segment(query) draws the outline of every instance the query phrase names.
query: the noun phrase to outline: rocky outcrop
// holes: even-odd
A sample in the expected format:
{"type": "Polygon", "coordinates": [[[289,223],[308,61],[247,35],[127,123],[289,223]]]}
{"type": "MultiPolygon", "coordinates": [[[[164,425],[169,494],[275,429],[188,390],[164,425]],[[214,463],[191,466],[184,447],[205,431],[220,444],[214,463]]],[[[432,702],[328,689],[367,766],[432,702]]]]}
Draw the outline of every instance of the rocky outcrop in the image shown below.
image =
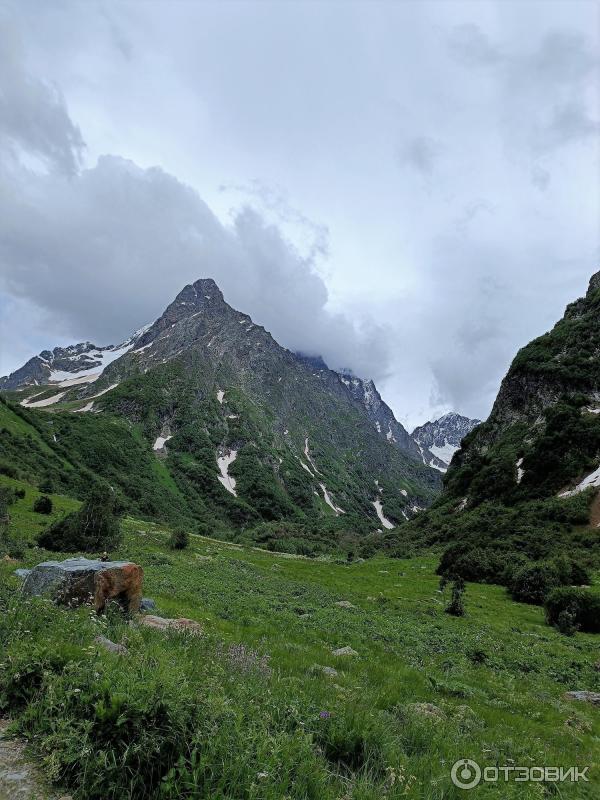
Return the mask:
{"type": "Polygon", "coordinates": [[[26,578],[23,587],[23,593],[27,595],[48,595],[57,603],[72,606],[77,606],[88,603],[93,605],[98,614],[103,611],[108,601],[113,600],[117,602],[129,613],[138,613],[142,596],[143,569],[134,563],[124,561],[108,562],[83,558],[74,558],[63,561],[46,561],[34,567],[26,578]]]}

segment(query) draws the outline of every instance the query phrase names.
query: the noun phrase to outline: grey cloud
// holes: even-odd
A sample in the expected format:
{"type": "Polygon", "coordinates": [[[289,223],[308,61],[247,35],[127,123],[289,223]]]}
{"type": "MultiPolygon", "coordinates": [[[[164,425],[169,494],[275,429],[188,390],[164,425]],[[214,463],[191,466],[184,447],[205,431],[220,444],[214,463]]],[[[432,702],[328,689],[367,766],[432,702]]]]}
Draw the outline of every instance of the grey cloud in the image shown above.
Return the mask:
{"type": "Polygon", "coordinates": [[[399,157],[401,163],[411,167],[424,176],[428,177],[432,175],[435,166],[443,150],[441,143],[432,137],[423,135],[414,137],[408,141],[400,148],[399,157]]]}
{"type": "Polygon", "coordinates": [[[534,164],[531,171],[531,181],[534,186],[541,191],[546,191],[550,184],[551,178],[550,172],[546,169],[537,164],[534,164]]]}
{"type": "Polygon", "coordinates": [[[600,123],[592,119],[583,103],[579,100],[571,100],[560,106],[553,109],[548,122],[540,127],[534,139],[534,148],[538,151],[546,151],[551,150],[592,137],[597,136],[600,132],[600,123]]]}
{"type": "Polygon", "coordinates": [[[0,142],[6,151],[10,151],[15,159],[21,157],[24,150],[56,169],[70,175],[75,173],[79,165],[84,144],[80,131],[69,118],[64,99],[58,87],[35,78],[25,72],[17,30],[0,19],[0,142]]]}
{"type": "Polygon", "coordinates": [[[503,60],[503,56],[499,49],[494,45],[478,25],[470,23],[454,27],[448,39],[448,49],[452,56],[459,62],[466,66],[495,66],[503,60]]]}
{"type": "Polygon", "coordinates": [[[369,323],[360,331],[345,316],[327,311],[328,291],[309,259],[301,257],[276,226],[269,224],[250,206],[238,212],[231,227],[223,226],[196,192],[159,168],[143,169],[118,157],[104,156],[97,165],[68,180],[56,175],[22,175],[14,189],[28,199],[26,210],[15,211],[14,199],[0,198],[0,256],[4,265],[3,280],[5,288],[16,297],[25,297],[54,316],[56,330],[105,343],[126,336],[132,329],[155,318],[183,285],[199,277],[214,277],[230,303],[252,315],[256,322],[264,325],[288,348],[321,353],[332,366],[350,366],[360,374],[382,377],[388,360],[382,328],[369,323]]]}

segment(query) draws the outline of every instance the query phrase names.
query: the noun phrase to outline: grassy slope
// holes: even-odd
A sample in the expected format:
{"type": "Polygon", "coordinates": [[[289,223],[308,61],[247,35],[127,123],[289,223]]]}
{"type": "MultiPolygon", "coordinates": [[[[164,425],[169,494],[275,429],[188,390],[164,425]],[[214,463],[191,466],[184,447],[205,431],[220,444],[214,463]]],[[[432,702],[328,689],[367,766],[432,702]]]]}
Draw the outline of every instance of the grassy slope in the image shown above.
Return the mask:
{"type": "MultiPolygon", "coordinates": [[[[136,693],[145,680],[168,699],[173,691],[190,706],[209,684],[211,697],[222,697],[238,721],[237,735],[258,761],[240,752],[231,764],[220,761],[217,771],[235,773],[235,789],[213,776],[196,797],[355,797],[455,798],[463,795],[449,784],[449,767],[458,757],[471,757],[481,763],[591,765],[592,784],[561,785],[561,797],[593,798],[598,795],[598,715],[588,706],[565,701],[562,696],[567,689],[600,690],[597,638],[581,634],[567,639],[545,625],[541,608],[512,603],[500,587],[468,585],[466,619],[455,619],[444,615],[432,558],[395,561],[379,558],[351,565],[291,558],[193,536],[189,552],[165,554],[167,530],[127,518],[125,543],[117,556],[137,560],[145,569],[145,594],[156,599],[161,614],[187,616],[201,622],[207,634],[200,640],[165,637],[149,631],[138,634],[115,622],[103,622],[112,638],[127,637],[132,654],[121,660],[89,647],[98,628],[86,612],[52,611],[35,603],[27,621],[10,632],[9,654],[67,647],[85,675],[92,667],[118,691],[136,693]],[[216,678],[215,654],[210,642],[241,642],[271,655],[274,674],[270,680],[239,674],[216,678]],[[446,713],[446,719],[432,721],[412,714],[407,704],[432,701],[446,713]],[[291,769],[298,759],[310,769],[312,778],[298,773],[291,785],[275,774],[281,762],[291,769]],[[369,756],[363,768],[341,769],[361,747],[369,756]],[[351,645],[360,655],[346,660],[332,656],[331,648],[351,645]],[[315,663],[336,667],[340,674],[332,680],[310,670],[315,663]],[[257,766],[270,774],[253,785],[248,773],[257,766]],[[356,609],[336,608],[335,601],[350,600],[356,609]],[[308,737],[308,751],[298,750],[298,736],[308,737]],[[319,708],[330,711],[331,719],[319,720],[319,708]],[[49,617],[35,629],[39,615],[49,617]]],[[[93,753],[80,752],[61,710],[54,710],[62,720],[57,731],[36,743],[50,772],[58,775],[59,752],[66,747],[77,764],[76,775],[98,766],[93,753]]],[[[28,539],[40,529],[40,517],[29,510],[36,492],[31,490],[13,508],[13,533],[28,539]]],[[[537,784],[510,784],[495,791],[482,788],[472,793],[505,798],[536,798],[546,796],[537,784]]],[[[76,667],[62,679],[61,691],[74,690],[82,679],[76,667]]],[[[13,564],[0,564],[1,581],[17,589],[13,564]]],[[[35,713],[52,718],[46,699],[22,726],[35,728],[35,713]]],[[[220,730],[204,743],[208,764],[222,735],[220,730]]],[[[27,564],[34,564],[47,554],[27,549],[27,564]]],[[[54,497],[56,508],[68,510],[75,501],[54,497]]],[[[180,786],[172,796],[186,796],[180,786]]]]}

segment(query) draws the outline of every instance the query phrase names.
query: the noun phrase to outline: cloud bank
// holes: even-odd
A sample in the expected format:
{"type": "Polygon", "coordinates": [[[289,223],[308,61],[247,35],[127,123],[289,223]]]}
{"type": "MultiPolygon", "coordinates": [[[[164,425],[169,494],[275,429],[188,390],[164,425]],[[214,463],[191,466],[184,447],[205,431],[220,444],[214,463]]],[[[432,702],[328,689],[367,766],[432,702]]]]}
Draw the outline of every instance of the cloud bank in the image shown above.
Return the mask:
{"type": "MultiPolygon", "coordinates": [[[[291,349],[321,354],[332,367],[348,367],[360,374],[382,378],[388,362],[383,328],[365,318],[353,321],[329,310],[327,286],[315,270],[315,261],[323,251],[325,232],[320,228],[306,257],[276,227],[248,204],[237,211],[231,225],[223,225],[196,191],[159,167],[143,169],[131,161],[114,155],[102,156],[92,168],[77,170],[84,141],[68,114],[61,93],[25,73],[16,50],[3,55],[6,70],[0,72],[0,95],[5,116],[0,132],[10,143],[0,165],[4,189],[0,195],[0,257],[3,267],[0,285],[10,297],[32,306],[28,315],[33,320],[41,313],[59,338],[83,336],[100,344],[122,340],[135,329],[158,316],[182,286],[202,276],[215,278],[229,303],[247,313],[273,333],[278,342],[291,349]],[[31,169],[33,157],[43,168],[31,169]]],[[[10,323],[19,325],[13,312],[10,323]]]]}

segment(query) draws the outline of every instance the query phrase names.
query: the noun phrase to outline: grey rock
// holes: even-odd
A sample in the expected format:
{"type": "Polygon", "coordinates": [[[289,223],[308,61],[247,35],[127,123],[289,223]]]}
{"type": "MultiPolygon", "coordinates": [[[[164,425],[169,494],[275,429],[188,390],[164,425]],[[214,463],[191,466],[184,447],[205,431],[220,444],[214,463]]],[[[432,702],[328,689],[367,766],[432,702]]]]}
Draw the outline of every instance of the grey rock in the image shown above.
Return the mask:
{"type": "Polygon", "coordinates": [[[584,690],[578,691],[570,691],[565,693],[565,698],[571,700],[575,700],[579,701],[588,702],[596,706],[600,706],[600,693],[593,692],[584,690]]]}
{"type": "Polygon", "coordinates": [[[102,647],[108,651],[120,655],[126,655],[128,652],[127,648],[123,645],[113,642],[107,638],[101,635],[98,636],[93,640],[102,647]]]}
{"type": "Polygon", "coordinates": [[[18,577],[24,579],[28,577],[32,570],[20,568],[14,571],[14,574],[18,577]]]}
{"type": "Polygon", "coordinates": [[[349,646],[346,646],[332,651],[333,656],[357,656],[359,653],[349,646]]]}
{"type": "Polygon", "coordinates": [[[71,558],[64,561],[49,561],[39,564],[31,570],[21,589],[26,596],[48,595],[57,603],[75,606],[91,602],[100,613],[108,600],[115,599],[129,611],[137,612],[141,598],[141,585],[143,573],[140,567],[130,562],[122,561],[103,561],[84,558],[71,558]]]}
{"type": "Polygon", "coordinates": [[[153,599],[149,598],[142,598],[139,608],[140,612],[148,611],[156,609],[156,603],[153,599]]]}
{"type": "Polygon", "coordinates": [[[342,600],[335,603],[336,607],[337,606],[342,608],[353,609],[357,607],[351,603],[352,602],[346,600],[342,600]]]}
{"type": "Polygon", "coordinates": [[[332,677],[337,677],[338,673],[338,671],[331,667],[327,666],[323,666],[322,669],[322,673],[325,675],[332,677]]]}

